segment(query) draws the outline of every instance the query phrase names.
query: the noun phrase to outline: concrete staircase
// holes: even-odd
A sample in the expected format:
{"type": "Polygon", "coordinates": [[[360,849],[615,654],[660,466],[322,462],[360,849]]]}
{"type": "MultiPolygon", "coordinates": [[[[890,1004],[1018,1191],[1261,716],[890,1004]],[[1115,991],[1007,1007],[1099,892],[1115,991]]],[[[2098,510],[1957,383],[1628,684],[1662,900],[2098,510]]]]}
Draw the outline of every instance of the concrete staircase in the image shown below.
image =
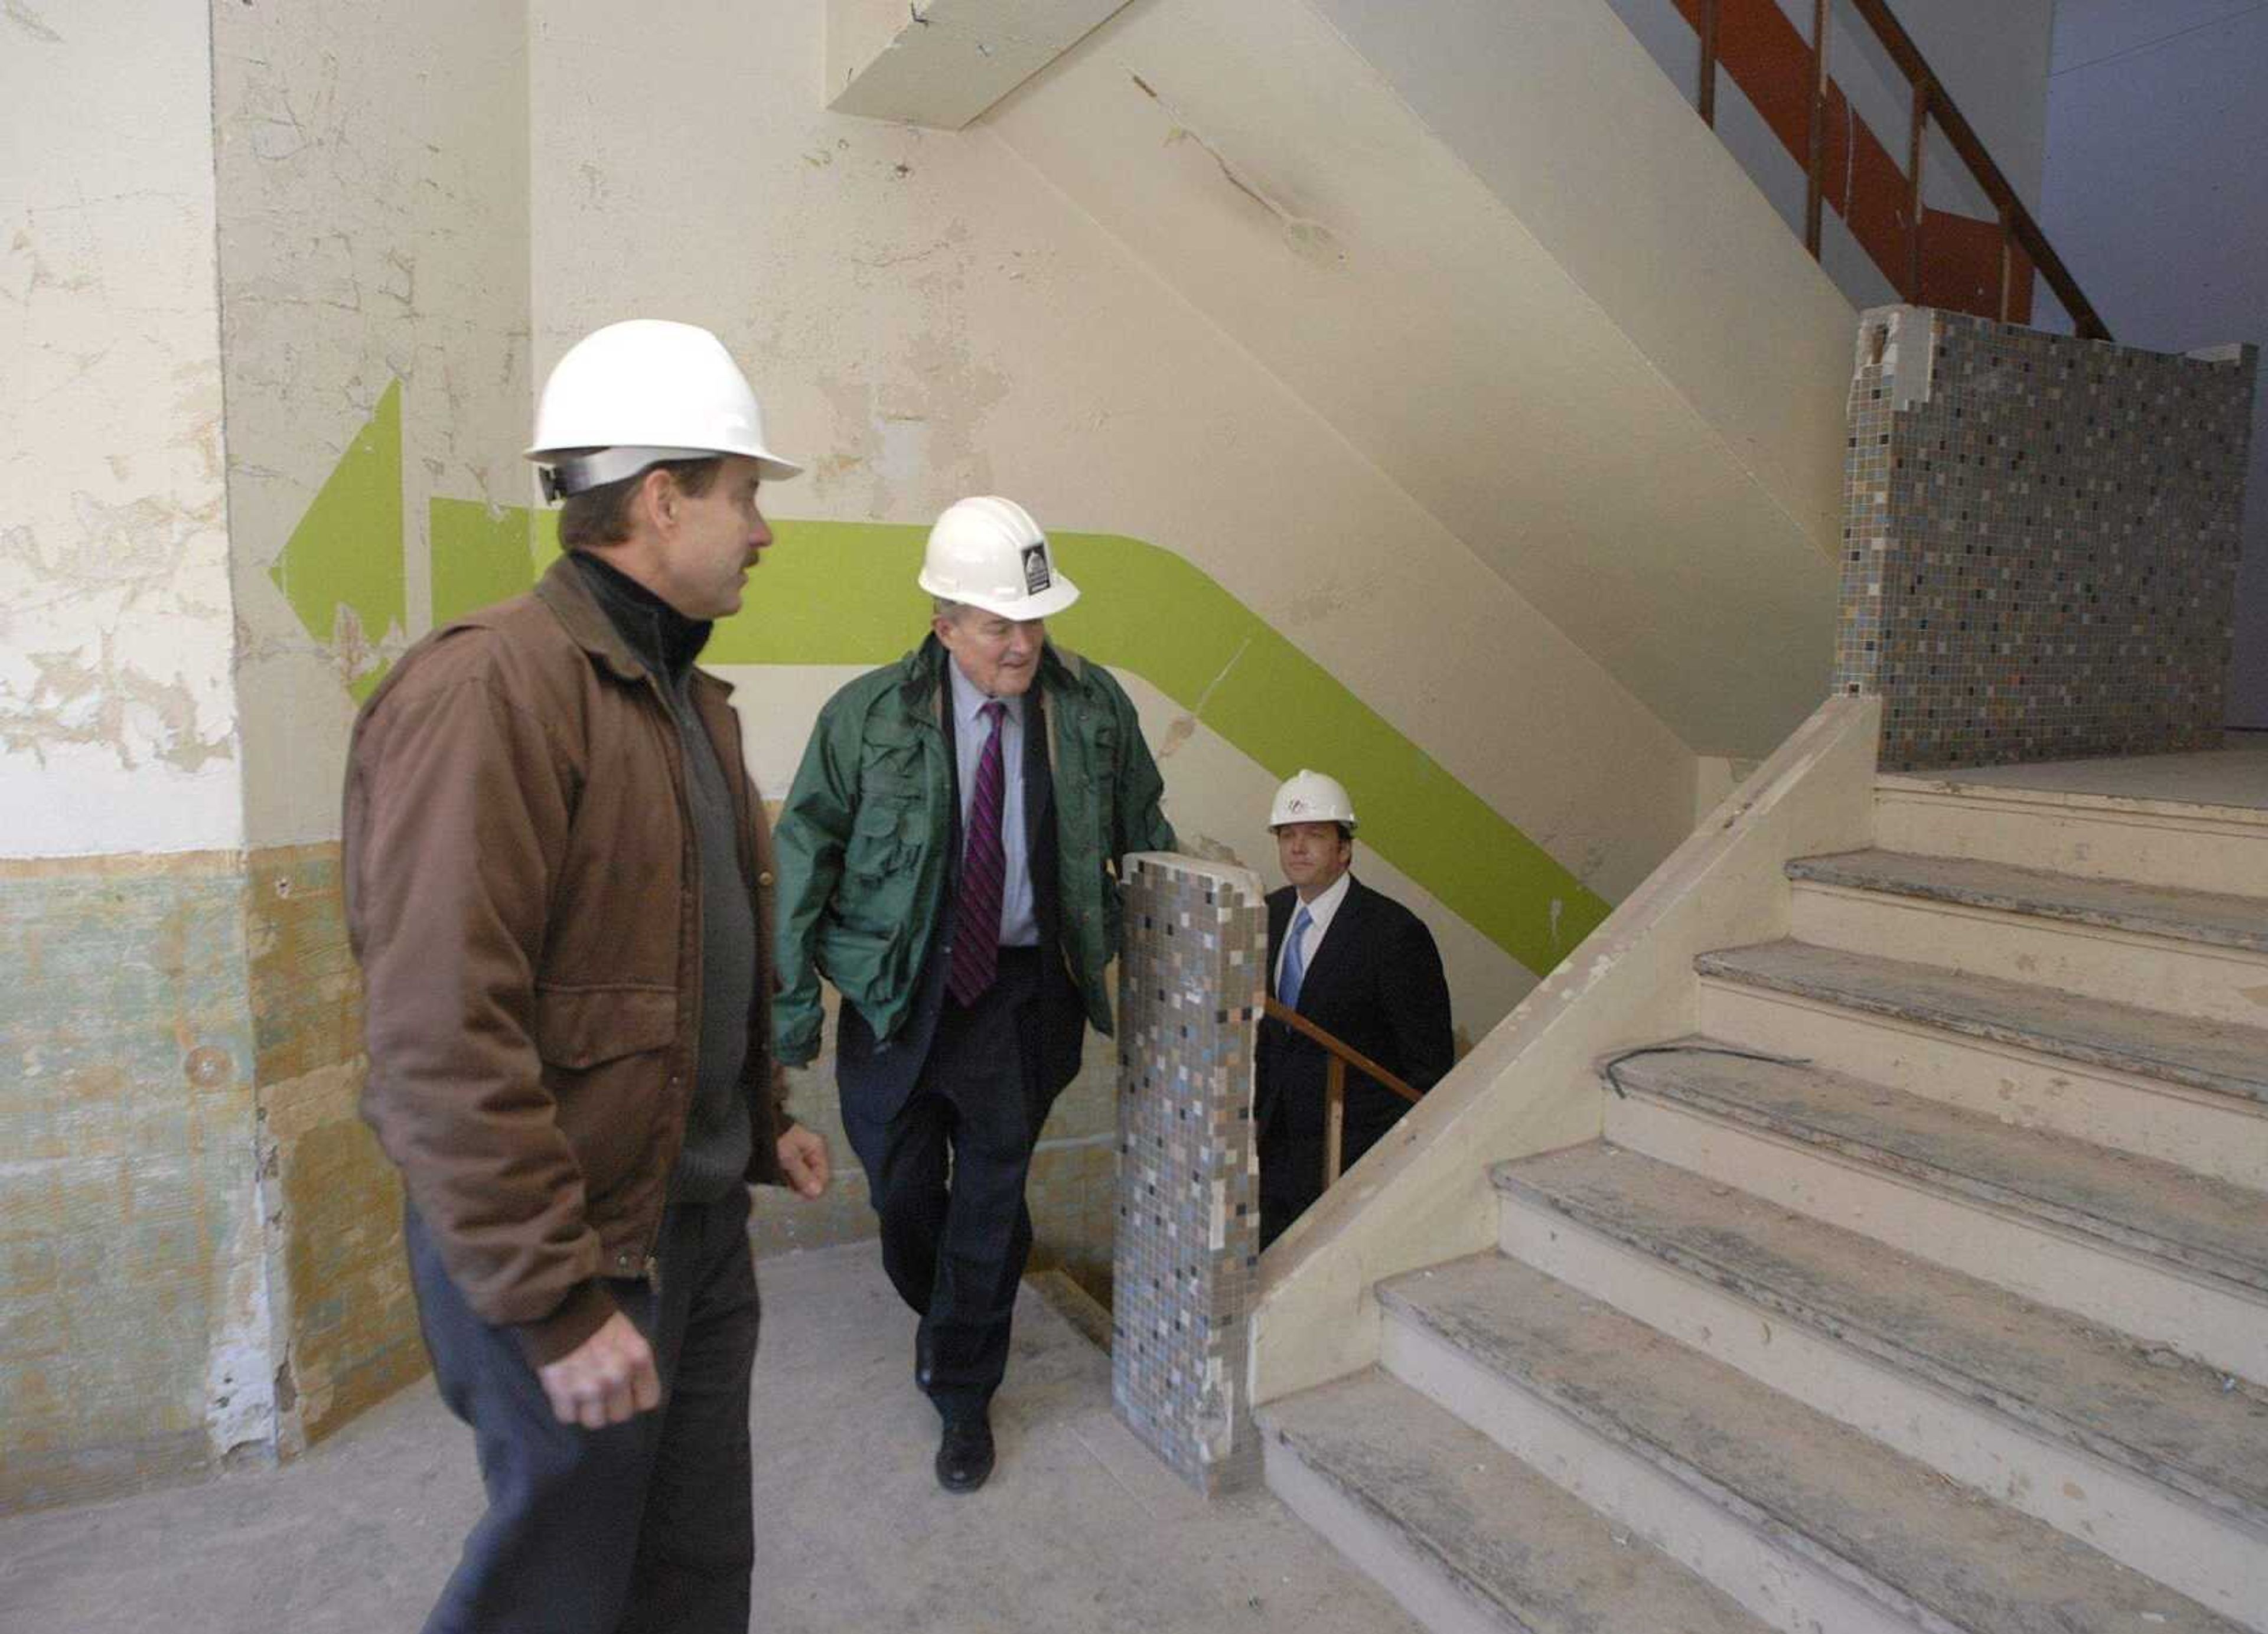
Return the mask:
{"type": "Polygon", "coordinates": [[[1771,1629],[1841,1634],[2094,1634],[2094,1630],[2268,1630],[2268,815],[1882,777],[1875,784],[1875,849],[1791,864],[1789,937],[1700,959],[1699,1032],[1609,1063],[1605,1140],[1498,1166],[1499,1249],[1381,1283],[1380,1365],[1261,1410],[1269,1484],[1433,1628],[1561,1634],[1771,1629]]]}

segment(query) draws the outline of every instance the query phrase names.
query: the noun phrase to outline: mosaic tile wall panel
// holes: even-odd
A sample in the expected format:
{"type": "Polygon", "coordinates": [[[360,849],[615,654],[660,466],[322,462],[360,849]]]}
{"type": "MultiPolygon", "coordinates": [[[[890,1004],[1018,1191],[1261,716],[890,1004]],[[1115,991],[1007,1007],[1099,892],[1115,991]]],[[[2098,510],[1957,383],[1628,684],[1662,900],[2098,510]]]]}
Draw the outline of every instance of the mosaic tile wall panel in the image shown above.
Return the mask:
{"type": "Polygon", "coordinates": [[[1837,692],[1883,696],[1883,769],[2176,751],[2217,746],[2222,726],[2257,353],[2250,346],[2181,357],[2084,341],[1932,309],[1889,306],[1863,315],[1851,405],[1836,685],[1837,692]]]}
{"type": "Polygon", "coordinates": [[[1264,897],[1257,876],[1243,869],[1152,852],[1128,858],[1120,1003],[1116,1234],[1113,1266],[1113,1394],[1119,1416],[1174,1470],[1208,1495],[1245,1485],[1258,1473],[1258,1446],[1245,1393],[1249,1302],[1257,1256],[1258,1191],[1252,1119],[1253,1051],[1263,990],[1266,939],[1264,897]]]}

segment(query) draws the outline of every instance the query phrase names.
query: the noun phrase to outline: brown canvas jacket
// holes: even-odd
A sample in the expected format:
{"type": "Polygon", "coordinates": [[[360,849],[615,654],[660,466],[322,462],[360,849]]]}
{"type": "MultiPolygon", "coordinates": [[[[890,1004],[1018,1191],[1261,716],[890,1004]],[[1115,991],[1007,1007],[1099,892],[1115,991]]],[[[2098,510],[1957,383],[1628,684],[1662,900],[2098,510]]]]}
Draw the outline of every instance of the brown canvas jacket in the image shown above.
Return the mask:
{"type": "MultiPolygon", "coordinates": [[[[468,1303],[487,1321],[516,1327],[532,1360],[548,1363],[579,1345],[616,1308],[602,1278],[652,1275],[652,1257],[693,1090],[701,993],[698,877],[678,730],[659,690],[564,558],[529,593],[432,633],[404,656],[363,709],[353,731],[345,791],[343,865],[350,939],[365,975],[368,1075],[361,1105],[468,1303]]],[[[745,1085],[755,1118],[751,1182],[778,1183],[777,1137],[787,1123],[770,1040],[774,859],[762,804],[747,775],[728,685],[696,670],[690,692],[740,805],[742,871],[755,895],[759,963],[745,1085]]]]}

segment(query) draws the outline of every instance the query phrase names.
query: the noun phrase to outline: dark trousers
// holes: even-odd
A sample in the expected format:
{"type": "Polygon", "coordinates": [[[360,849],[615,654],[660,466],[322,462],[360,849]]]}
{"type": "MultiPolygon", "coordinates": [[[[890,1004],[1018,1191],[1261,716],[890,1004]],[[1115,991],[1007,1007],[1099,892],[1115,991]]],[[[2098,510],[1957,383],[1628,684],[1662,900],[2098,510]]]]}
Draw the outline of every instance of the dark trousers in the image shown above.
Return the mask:
{"type": "Polygon", "coordinates": [[[902,1104],[887,1121],[865,1117],[849,1102],[843,1108],[846,1131],[865,1170],[880,1227],[884,1268],[903,1300],[922,1317],[917,1333],[916,1378],[947,1420],[983,1409],[1003,1380],[1008,1354],[1013,1302],[1033,1240],[1025,1189],[1033,1149],[1047,1110],[1040,1054],[1042,986],[1038,949],[1003,948],[995,983],[969,1008],[946,997],[918,1079],[902,1104]]]}
{"type": "Polygon", "coordinates": [[[725,1200],[673,1208],[659,1244],[659,1295],[641,1280],[610,1280],[610,1292],[653,1347],[664,1395],[660,1408],[595,1432],[556,1421],[535,1372],[510,1331],[489,1326],[465,1305],[414,1210],[404,1226],[423,1329],[443,1400],[473,1431],[490,1506],[468,1537],[460,1561],[426,1624],[427,1634],[528,1630],[528,1634],[630,1634],[630,1630],[747,1634],[754,1555],[748,1392],[761,1314],[747,1234],[748,1192],[738,1185],[725,1200]]]}
{"type": "Polygon", "coordinates": [[[1324,1190],[1322,1174],[1323,1145],[1322,1138],[1297,1139],[1277,1128],[1263,1131],[1258,1141],[1259,1183],[1261,1214],[1258,1247],[1265,1251],[1324,1190]]]}

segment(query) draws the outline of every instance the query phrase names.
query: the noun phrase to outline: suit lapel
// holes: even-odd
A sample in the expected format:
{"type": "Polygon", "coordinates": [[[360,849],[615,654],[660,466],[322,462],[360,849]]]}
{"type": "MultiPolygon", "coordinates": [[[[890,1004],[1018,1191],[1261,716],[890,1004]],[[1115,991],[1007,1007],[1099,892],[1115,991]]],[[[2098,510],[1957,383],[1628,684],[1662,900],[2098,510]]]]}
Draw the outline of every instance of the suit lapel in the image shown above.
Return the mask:
{"type": "Polygon", "coordinates": [[[1366,889],[1350,875],[1347,892],[1303,977],[1298,1009],[1302,1015],[1314,1016],[1319,1004],[1330,998],[1352,969],[1366,889]]]}
{"type": "Polygon", "coordinates": [[[1276,996],[1276,973],[1296,894],[1287,889],[1278,894],[1272,894],[1266,899],[1267,915],[1267,948],[1266,988],[1270,998],[1276,996]]]}

